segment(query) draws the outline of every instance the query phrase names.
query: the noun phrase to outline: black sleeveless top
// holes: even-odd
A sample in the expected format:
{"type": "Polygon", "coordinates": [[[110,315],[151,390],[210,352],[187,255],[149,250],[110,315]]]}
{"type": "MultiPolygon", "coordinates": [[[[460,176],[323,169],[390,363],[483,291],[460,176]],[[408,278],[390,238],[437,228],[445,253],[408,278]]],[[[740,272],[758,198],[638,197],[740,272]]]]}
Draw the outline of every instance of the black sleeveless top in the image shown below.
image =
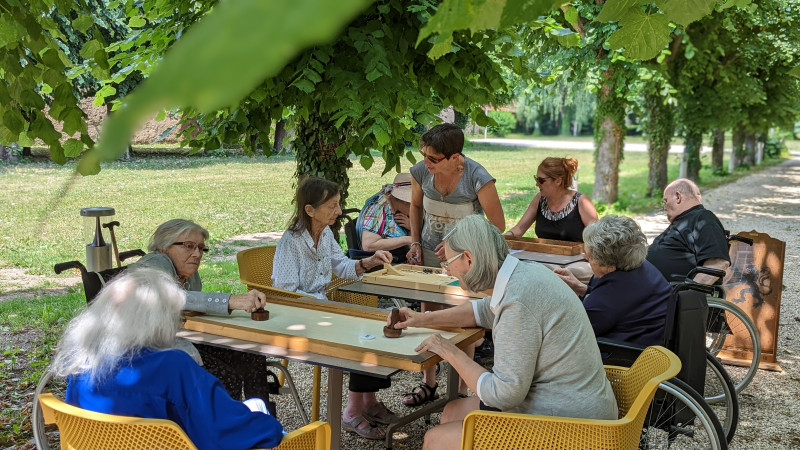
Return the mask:
{"type": "Polygon", "coordinates": [[[583,242],[582,233],[585,227],[580,216],[577,206],[581,193],[576,192],[570,202],[561,210],[557,212],[550,211],[547,204],[547,199],[543,196],[541,197],[535,224],[535,232],[537,237],[547,239],[552,239],[576,242],[583,242]]]}

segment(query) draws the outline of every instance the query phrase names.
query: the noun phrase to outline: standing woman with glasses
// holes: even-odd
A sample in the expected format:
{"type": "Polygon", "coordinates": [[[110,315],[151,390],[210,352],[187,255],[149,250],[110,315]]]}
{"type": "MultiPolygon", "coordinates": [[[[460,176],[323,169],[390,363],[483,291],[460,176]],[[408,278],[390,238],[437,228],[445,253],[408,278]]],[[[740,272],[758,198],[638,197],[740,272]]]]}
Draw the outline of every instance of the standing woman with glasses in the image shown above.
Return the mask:
{"type": "MultiPolygon", "coordinates": [[[[412,183],[412,194],[410,212],[410,232],[412,239],[407,257],[410,264],[438,267],[444,259],[443,239],[454,227],[459,220],[474,214],[485,214],[489,221],[502,232],[505,228],[505,220],[494,179],[483,166],[462,154],[464,143],[464,134],[456,124],[445,123],[433,127],[420,137],[420,151],[424,159],[410,168],[412,183]]],[[[436,389],[435,368],[430,368],[423,372],[423,382],[402,398],[405,406],[417,406],[437,398],[436,389]]],[[[441,306],[423,302],[421,309],[425,311],[439,310],[441,306]]]]}
{"type": "Polygon", "coordinates": [[[548,157],[543,160],[538,167],[535,180],[540,192],[533,199],[517,225],[504,234],[514,237],[522,237],[532,224],[536,222],[535,229],[536,237],[541,238],[577,242],[583,242],[582,234],[585,227],[599,219],[596,209],[590,199],[585,195],[572,189],[572,180],[578,169],[578,161],[573,158],[564,158],[548,157]]]}
{"type": "MultiPolygon", "coordinates": [[[[202,283],[198,270],[203,255],[209,251],[205,243],[209,236],[208,231],[194,222],[183,219],[172,219],[158,226],[151,238],[147,248],[149,253],[130,266],[129,270],[133,271],[144,268],[156,269],[172,277],[187,291],[185,310],[214,314],[228,314],[233,310],[243,310],[250,313],[265,305],[266,299],[263,293],[253,290],[245,294],[211,293],[202,291],[202,283]]],[[[260,398],[269,405],[269,392],[267,380],[266,358],[262,356],[199,344],[193,346],[186,341],[178,340],[178,347],[188,353],[203,365],[205,369],[221,381],[230,395],[237,400],[244,398],[260,398]]]]}

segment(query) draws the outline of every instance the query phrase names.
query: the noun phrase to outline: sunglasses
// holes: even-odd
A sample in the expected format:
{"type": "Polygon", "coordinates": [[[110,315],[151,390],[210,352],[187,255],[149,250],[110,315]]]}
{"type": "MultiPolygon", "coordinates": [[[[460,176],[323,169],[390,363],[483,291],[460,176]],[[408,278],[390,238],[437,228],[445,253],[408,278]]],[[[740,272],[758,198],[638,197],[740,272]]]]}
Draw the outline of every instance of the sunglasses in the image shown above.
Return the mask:
{"type": "Polygon", "coordinates": [[[551,178],[544,177],[540,177],[536,176],[535,179],[537,183],[537,184],[541,185],[545,183],[546,181],[550,179],[551,178]]]}
{"type": "Polygon", "coordinates": [[[449,157],[445,156],[441,158],[436,158],[427,154],[421,149],[419,151],[422,156],[426,159],[432,164],[437,164],[441,162],[446,159],[449,159],[449,157]]]}

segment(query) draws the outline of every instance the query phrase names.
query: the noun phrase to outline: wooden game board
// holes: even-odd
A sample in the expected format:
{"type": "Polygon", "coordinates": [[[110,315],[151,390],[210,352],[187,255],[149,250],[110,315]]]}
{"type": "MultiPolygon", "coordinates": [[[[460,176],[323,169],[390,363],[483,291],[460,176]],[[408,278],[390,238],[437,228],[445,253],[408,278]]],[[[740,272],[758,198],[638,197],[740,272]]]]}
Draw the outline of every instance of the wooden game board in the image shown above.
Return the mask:
{"type": "Polygon", "coordinates": [[[253,321],[248,312],[234,311],[228,316],[206,315],[195,313],[186,313],[184,329],[286,348],[296,355],[306,352],[346,359],[363,363],[412,371],[420,371],[436,364],[442,358],[430,352],[419,354],[414,350],[425,338],[437,333],[448,339],[462,349],[483,336],[483,330],[478,328],[411,328],[404,330],[401,337],[392,339],[384,337],[383,328],[386,324],[388,313],[379,309],[348,306],[340,303],[268,296],[266,310],[270,310],[270,319],[265,321],[253,321]]]}
{"type": "Polygon", "coordinates": [[[405,288],[433,292],[438,292],[480,298],[486,297],[486,294],[475,293],[462,289],[457,278],[447,275],[443,269],[404,264],[392,265],[386,264],[382,270],[363,274],[362,281],[366,283],[405,288]]]}
{"type": "Polygon", "coordinates": [[[543,253],[555,254],[569,256],[580,255],[583,251],[583,243],[548,239],[519,237],[504,236],[508,245],[512,249],[543,253]]]}

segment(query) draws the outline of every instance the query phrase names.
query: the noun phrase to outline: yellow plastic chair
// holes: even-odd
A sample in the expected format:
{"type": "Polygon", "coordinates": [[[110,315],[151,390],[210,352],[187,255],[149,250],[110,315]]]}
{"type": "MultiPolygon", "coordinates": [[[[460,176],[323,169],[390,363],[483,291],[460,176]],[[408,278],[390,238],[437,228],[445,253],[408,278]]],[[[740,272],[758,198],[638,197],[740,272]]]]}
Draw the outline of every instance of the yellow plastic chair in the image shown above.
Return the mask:
{"type": "MultiPolygon", "coordinates": [[[[56,424],[60,433],[61,449],[137,449],[168,448],[172,450],[197,449],[182,429],[173,421],[161,419],[147,419],[135,417],[113,415],[94,412],[70,405],[56,398],[50,393],[43,393],[38,398],[43,412],[45,424],[56,424]]],[[[329,423],[318,421],[309,424],[284,436],[280,445],[274,449],[287,450],[317,450],[330,449],[331,441],[331,432],[329,423]]]]}
{"type": "Polygon", "coordinates": [[[474,411],[467,415],[463,423],[461,449],[488,449],[513,448],[538,449],[560,449],[583,448],[616,450],[621,449],[637,449],[646,414],[659,384],[677,375],[681,366],[679,358],[672,352],[661,346],[652,346],[645,349],[630,368],[615,366],[605,366],[606,374],[613,388],[619,411],[619,420],[583,419],[484,411],[474,411]]]}
{"type": "Polygon", "coordinates": [[[239,271],[240,279],[250,289],[260,289],[254,285],[272,287],[272,282],[271,277],[273,270],[273,262],[276,249],[276,245],[269,245],[244,250],[237,253],[237,262],[239,271]]]}

